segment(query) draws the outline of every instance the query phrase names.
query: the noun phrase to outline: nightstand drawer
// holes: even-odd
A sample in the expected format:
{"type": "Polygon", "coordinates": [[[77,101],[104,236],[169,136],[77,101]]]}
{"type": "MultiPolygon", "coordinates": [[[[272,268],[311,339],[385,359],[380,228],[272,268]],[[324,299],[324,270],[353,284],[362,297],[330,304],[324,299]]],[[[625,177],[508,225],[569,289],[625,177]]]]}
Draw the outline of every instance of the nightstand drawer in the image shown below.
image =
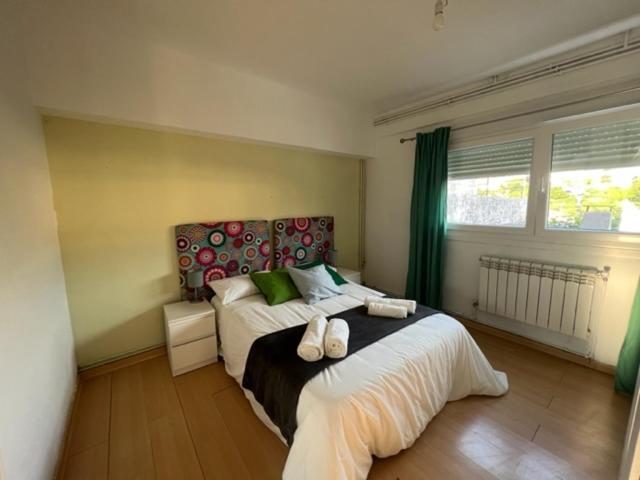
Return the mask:
{"type": "Polygon", "coordinates": [[[188,371],[217,361],[217,336],[211,336],[192,342],[170,348],[170,356],[172,371],[175,376],[188,371]]]}
{"type": "Polygon", "coordinates": [[[200,317],[192,318],[187,318],[183,320],[170,322],[168,326],[168,333],[167,342],[172,346],[176,346],[215,334],[215,314],[200,317]]]}

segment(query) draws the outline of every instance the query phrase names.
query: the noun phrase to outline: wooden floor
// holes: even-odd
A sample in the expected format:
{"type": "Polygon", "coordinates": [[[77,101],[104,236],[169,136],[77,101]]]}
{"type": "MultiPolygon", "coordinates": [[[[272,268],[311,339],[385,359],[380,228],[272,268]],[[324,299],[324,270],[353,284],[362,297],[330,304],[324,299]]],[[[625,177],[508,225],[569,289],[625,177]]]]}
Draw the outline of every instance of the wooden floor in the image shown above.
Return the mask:
{"type": "MultiPolygon", "coordinates": [[[[472,397],[448,404],[411,448],[391,458],[375,461],[369,479],[480,479],[615,478],[621,454],[630,400],[613,392],[612,377],[483,333],[473,332],[474,337],[495,368],[509,373],[510,392],[502,398],[472,397]]],[[[61,474],[66,479],[279,479],[288,449],[255,416],[237,384],[225,374],[222,362],[175,378],[170,375],[167,360],[164,356],[81,382],[61,474]]]]}

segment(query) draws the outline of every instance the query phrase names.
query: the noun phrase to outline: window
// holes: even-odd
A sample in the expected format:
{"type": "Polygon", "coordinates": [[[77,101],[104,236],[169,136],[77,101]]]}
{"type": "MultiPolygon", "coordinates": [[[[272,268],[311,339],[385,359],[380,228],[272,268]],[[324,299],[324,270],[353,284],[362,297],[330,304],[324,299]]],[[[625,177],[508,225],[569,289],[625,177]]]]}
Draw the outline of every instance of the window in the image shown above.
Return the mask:
{"type": "Polygon", "coordinates": [[[607,243],[630,242],[640,248],[640,105],[541,122],[515,133],[492,132],[493,136],[461,147],[454,146],[449,152],[447,219],[454,236],[465,235],[464,230],[494,232],[500,229],[504,232],[539,237],[551,242],[565,242],[570,239],[607,243]]]}
{"type": "Polygon", "coordinates": [[[552,158],[547,215],[547,228],[564,230],[601,231],[640,233],[640,120],[636,120],[554,133],[553,138],[552,158]]]}
{"type": "Polygon", "coordinates": [[[453,224],[524,228],[526,224],[531,164],[533,156],[533,138],[510,142],[449,151],[449,169],[447,207],[447,222],[453,224]]]}

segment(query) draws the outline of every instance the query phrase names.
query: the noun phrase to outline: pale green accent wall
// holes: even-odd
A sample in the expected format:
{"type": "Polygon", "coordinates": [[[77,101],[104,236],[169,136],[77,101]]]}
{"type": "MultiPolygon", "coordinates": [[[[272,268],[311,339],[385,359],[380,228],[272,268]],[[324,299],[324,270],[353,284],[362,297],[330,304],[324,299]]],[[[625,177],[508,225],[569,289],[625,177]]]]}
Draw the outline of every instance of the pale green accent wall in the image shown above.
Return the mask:
{"type": "Polygon", "coordinates": [[[360,162],[356,159],[303,151],[45,116],[44,125],[66,281],[79,366],[84,366],[130,352],[160,344],[164,341],[162,305],[179,299],[177,268],[172,229],[177,224],[204,221],[247,219],[271,219],[290,216],[333,215],[336,222],[335,244],[343,267],[357,268],[360,242],[360,162]]]}

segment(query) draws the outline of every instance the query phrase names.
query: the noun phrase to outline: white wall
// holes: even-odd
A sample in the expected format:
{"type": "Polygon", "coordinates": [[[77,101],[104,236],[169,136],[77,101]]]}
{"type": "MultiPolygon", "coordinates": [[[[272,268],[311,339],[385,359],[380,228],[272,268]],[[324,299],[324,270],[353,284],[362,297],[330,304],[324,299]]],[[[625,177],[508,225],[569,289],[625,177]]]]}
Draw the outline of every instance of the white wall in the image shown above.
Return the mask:
{"type": "MultiPolygon", "coordinates": [[[[366,169],[367,184],[366,227],[365,237],[366,253],[366,283],[400,294],[404,293],[408,258],[410,201],[413,178],[414,142],[399,144],[400,137],[411,136],[424,125],[455,123],[461,118],[469,118],[482,112],[493,111],[554,94],[561,98],[577,88],[600,84],[618,77],[640,76],[640,55],[634,55],[623,59],[491,96],[446,108],[378,128],[377,133],[375,158],[367,160],[366,169]]],[[[471,318],[476,316],[472,304],[477,297],[478,258],[485,253],[520,258],[542,259],[564,263],[600,266],[609,265],[613,268],[607,289],[602,318],[598,327],[595,359],[608,364],[615,364],[628,322],[634,291],[640,270],[640,248],[621,243],[612,246],[574,245],[569,242],[561,243],[531,235],[520,236],[516,235],[450,232],[447,242],[444,308],[471,318]]],[[[453,131],[452,142],[459,141],[462,135],[453,131]]]]}
{"type": "Polygon", "coordinates": [[[2,67],[0,78],[0,269],[3,273],[0,277],[0,455],[6,480],[40,480],[52,477],[62,439],[75,381],[75,365],[71,330],[53,207],[51,187],[40,118],[32,105],[27,86],[26,71],[15,33],[11,31],[17,22],[13,12],[9,12],[5,1],[0,9],[0,63],[2,67]]]}
{"type": "Polygon", "coordinates": [[[91,23],[74,21],[74,17],[57,12],[58,4],[49,2],[32,14],[32,34],[29,39],[30,70],[35,104],[51,112],[86,118],[164,127],[198,133],[218,135],[365,157],[371,155],[373,143],[372,111],[359,105],[352,105],[321,97],[257,76],[212,63],[163,44],[157,39],[127,37],[125,33],[110,31],[106,22],[91,23]]]}

